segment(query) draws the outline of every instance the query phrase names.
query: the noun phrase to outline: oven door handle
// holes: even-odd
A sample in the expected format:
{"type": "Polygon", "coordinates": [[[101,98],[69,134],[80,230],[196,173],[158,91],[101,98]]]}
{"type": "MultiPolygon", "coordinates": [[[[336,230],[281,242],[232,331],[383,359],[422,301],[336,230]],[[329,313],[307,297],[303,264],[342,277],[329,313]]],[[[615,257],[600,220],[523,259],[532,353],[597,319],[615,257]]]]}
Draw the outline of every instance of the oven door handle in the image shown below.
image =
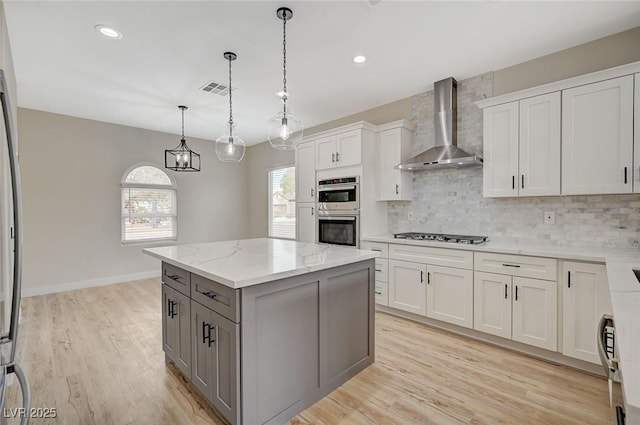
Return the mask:
{"type": "Polygon", "coordinates": [[[357,186],[355,185],[333,185],[335,186],[325,187],[320,187],[318,188],[318,192],[330,191],[341,190],[345,190],[345,189],[349,190],[353,190],[357,188],[357,186]]]}
{"type": "Polygon", "coordinates": [[[597,334],[598,348],[599,355],[602,364],[608,377],[613,377],[616,373],[618,369],[617,361],[613,359],[609,358],[605,350],[605,340],[604,342],[605,334],[604,334],[606,326],[611,326],[614,318],[610,315],[605,314],[601,318],[599,322],[597,334]]]}
{"type": "Polygon", "coordinates": [[[324,220],[333,221],[356,221],[357,217],[351,216],[324,216],[317,219],[320,221],[324,220]]]}

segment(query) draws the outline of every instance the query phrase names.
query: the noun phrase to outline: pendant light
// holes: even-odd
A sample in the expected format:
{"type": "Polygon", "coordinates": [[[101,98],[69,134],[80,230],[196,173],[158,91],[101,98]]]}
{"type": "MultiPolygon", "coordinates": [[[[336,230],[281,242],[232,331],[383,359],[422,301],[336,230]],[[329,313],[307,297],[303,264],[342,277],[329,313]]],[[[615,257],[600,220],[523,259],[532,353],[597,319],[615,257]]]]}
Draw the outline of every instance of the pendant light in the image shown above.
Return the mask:
{"type": "Polygon", "coordinates": [[[177,106],[181,110],[182,118],[182,134],[180,142],[176,148],[168,150],[165,150],[165,168],[177,171],[200,171],[200,155],[193,151],[187,146],[184,134],[184,111],[189,108],[183,105],[177,106]]]}
{"type": "Polygon", "coordinates": [[[245,143],[241,138],[234,134],[235,127],[234,125],[232,111],[232,79],[231,64],[238,56],[232,52],[226,52],[222,55],[229,61],[229,83],[228,87],[229,95],[229,112],[228,131],[224,134],[216,139],[215,146],[215,151],[220,161],[227,162],[233,162],[238,163],[243,159],[245,152],[245,143]]]}
{"type": "Polygon", "coordinates": [[[273,148],[281,150],[290,150],[295,149],[302,139],[303,135],[303,125],[301,121],[291,114],[289,104],[288,106],[289,95],[287,91],[286,54],[286,22],[292,18],[293,14],[292,10],[286,7],[282,7],[277,10],[276,16],[283,21],[283,89],[280,94],[282,103],[282,111],[273,116],[267,123],[267,136],[269,141],[273,148]]]}

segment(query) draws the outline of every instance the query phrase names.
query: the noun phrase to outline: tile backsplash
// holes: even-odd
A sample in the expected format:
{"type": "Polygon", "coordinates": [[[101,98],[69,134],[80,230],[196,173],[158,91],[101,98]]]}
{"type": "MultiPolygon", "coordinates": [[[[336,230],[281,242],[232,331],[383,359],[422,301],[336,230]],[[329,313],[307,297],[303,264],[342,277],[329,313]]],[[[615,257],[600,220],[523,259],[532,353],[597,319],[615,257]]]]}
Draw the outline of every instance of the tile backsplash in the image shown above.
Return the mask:
{"type": "MultiPolygon", "coordinates": [[[[488,235],[491,240],[545,242],[565,246],[586,247],[590,246],[619,249],[631,248],[640,249],[640,195],[605,195],[519,198],[482,198],[482,166],[449,170],[413,172],[414,198],[412,202],[389,202],[388,207],[389,232],[418,231],[488,235]],[[556,215],[556,225],[545,225],[543,219],[545,211],[554,211],[556,215]],[[411,221],[407,219],[409,210],[414,213],[416,219],[411,221]]],[[[458,82],[458,145],[469,152],[482,155],[482,111],[472,102],[492,95],[492,74],[488,73],[458,82]]],[[[417,94],[412,100],[412,117],[417,127],[414,136],[413,153],[417,154],[433,146],[433,91],[417,94]]]]}

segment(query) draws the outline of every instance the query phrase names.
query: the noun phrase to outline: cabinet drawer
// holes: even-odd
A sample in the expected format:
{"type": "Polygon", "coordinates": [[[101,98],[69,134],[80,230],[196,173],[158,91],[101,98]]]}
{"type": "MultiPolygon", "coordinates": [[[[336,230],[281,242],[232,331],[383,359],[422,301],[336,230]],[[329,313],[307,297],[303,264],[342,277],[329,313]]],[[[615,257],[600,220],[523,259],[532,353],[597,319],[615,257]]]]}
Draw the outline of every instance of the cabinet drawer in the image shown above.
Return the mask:
{"type": "Polygon", "coordinates": [[[366,250],[370,250],[381,253],[380,254],[379,258],[389,258],[389,244],[385,243],[375,242],[363,241],[361,244],[361,249],[366,250]]]}
{"type": "Polygon", "coordinates": [[[554,281],[557,281],[557,262],[555,259],[514,255],[475,252],[475,270],[479,271],[531,278],[554,281]]]}
{"type": "Polygon", "coordinates": [[[388,306],[388,283],[376,281],[375,284],[375,300],[376,304],[385,305],[383,306],[388,306]]]}
{"type": "Polygon", "coordinates": [[[392,259],[417,263],[427,264],[466,269],[473,269],[473,252],[459,250],[406,245],[389,244],[389,258],[392,259]]]}
{"type": "Polygon", "coordinates": [[[208,279],[202,277],[198,275],[193,274],[192,279],[191,298],[196,301],[234,322],[238,323],[240,318],[239,296],[238,291],[208,279]]]}
{"type": "Polygon", "coordinates": [[[190,280],[190,272],[180,268],[164,262],[162,262],[162,282],[166,284],[185,295],[190,296],[190,287],[191,289],[190,280]]]}
{"type": "Polygon", "coordinates": [[[375,281],[388,282],[388,259],[376,258],[375,261],[375,281]]]}

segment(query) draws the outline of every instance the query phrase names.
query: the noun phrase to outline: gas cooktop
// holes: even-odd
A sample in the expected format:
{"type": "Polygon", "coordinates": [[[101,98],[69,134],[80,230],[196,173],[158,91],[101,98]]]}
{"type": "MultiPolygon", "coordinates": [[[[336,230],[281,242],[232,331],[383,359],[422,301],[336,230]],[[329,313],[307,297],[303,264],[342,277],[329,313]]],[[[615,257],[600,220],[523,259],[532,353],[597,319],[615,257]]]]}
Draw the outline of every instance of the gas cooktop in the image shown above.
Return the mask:
{"type": "Polygon", "coordinates": [[[407,232],[401,233],[394,234],[394,238],[401,239],[437,241],[452,243],[471,244],[480,244],[486,242],[489,238],[485,236],[459,235],[428,233],[407,232]]]}

